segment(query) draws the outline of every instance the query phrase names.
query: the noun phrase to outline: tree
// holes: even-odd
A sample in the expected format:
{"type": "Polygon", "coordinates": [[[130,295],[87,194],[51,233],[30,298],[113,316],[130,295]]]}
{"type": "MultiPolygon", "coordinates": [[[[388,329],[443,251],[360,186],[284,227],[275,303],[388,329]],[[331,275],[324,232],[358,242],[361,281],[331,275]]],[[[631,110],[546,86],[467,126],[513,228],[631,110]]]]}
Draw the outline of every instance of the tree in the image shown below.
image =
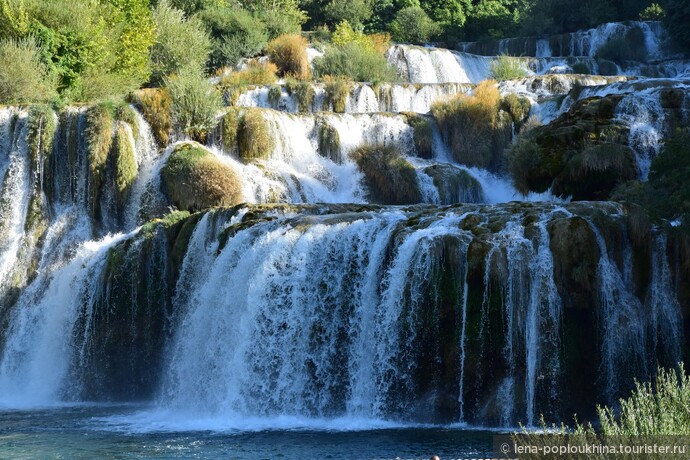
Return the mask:
{"type": "Polygon", "coordinates": [[[403,9],[398,12],[391,26],[391,30],[393,35],[393,39],[400,42],[424,43],[427,42],[441,30],[438,24],[433,21],[424,11],[421,7],[412,6],[403,9]]]}
{"type": "Polygon", "coordinates": [[[690,3],[685,0],[667,0],[663,3],[663,7],[666,12],[664,23],[674,41],[686,50],[690,50],[690,29],[687,24],[690,24],[690,3]]]}

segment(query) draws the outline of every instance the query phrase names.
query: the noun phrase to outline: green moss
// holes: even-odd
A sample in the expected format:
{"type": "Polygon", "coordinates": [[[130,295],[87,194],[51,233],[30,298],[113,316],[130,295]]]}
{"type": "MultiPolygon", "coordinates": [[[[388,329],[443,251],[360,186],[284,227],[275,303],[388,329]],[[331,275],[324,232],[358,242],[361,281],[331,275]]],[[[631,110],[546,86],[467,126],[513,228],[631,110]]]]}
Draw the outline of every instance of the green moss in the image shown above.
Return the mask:
{"type": "Polygon", "coordinates": [[[501,109],[508,113],[516,126],[520,126],[527,118],[531,109],[530,101],[525,97],[515,95],[511,93],[502,98],[501,105],[501,109]]]}
{"type": "Polygon", "coordinates": [[[286,84],[287,91],[297,99],[298,105],[298,110],[301,112],[309,112],[314,102],[315,92],[314,88],[311,82],[302,80],[287,79],[286,84]]]}
{"type": "Polygon", "coordinates": [[[228,108],[221,122],[221,141],[223,148],[226,152],[233,152],[236,150],[237,146],[238,126],[240,117],[240,110],[233,108],[228,108]]]}
{"type": "Polygon", "coordinates": [[[86,112],[86,129],[85,133],[88,150],[88,157],[90,177],[90,182],[89,186],[90,194],[89,200],[91,216],[97,213],[98,202],[104,178],[106,165],[113,139],[114,113],[114,107],[110,104],[105,103],[92,107],[86,112]]]}
{"type": "Polygon", "coordinates": [[[418,183],[416,170],[408,161],[403,158],[396,148],[388,146],[363,146],[354,151],[351,155],[363,173],[373,199],[382,204],[390,204],[394,205],[413,204],[421,202],[422,198],[418,183]]]}
{"type": "Polygon", "coordinates": [[[177,146],[170,156],[162,172],[163,182],[167,195],[175,206],[180,210],[195,211],[217,206],[230,206],[242,201],[241,183],[233,169],[220,161],[211,153],[199,144],[193,143],[185,143],[177,146]]]}
{"type": "Polygon", "coordinates": [[[30,156],[34,162],[41,158],[46,162],[51,154],[57,126],[55,114],[49,106],[41,105],[36,105],[31,107],[29,111],[27,140],[28,140],[30,156]]]}
{"type": "Polygon", "coordinates": [[[137,174],[137,166],[132,135],[130,131],[126,128],[124,124],[120,123],[117,127],[115,135],[113,151],[115,155],[116,173],[116,184],[118,192],[121,196],[127,192],[129,188],[136,178],[137,174]]]}
{"type": "Polygon", "coordinates": [[[407,122],[413,129],[413,137],[417,155],[426,159],[431,159],[433,155],[433,130],[431,122],[428,118],[416,113],[405,113],[407,122]]]}
{"type": "MultiPolygon", "coordinates": [[[[175,210],[163,217],[152,220],[143,225],[140,234],[147,239],[153,236],[156,230],[160,228],[168,229],[182,222],[190,216],[190,212],[185,210],[175,210]]],[[[114,255],[115,260],[121,260],[122,254],[120,255],[114,255]]]]}
{"type": "Polygon", "coordinates": [[[477,203],[483,201],[483,192],[481,184],[467,171],[448,164],[439,164],[426,167],[423,172],[431,177],[435,186],[438,190],[441,204],[448,205],[459,203],[477,203]]]}
{"type": "Polygon", "coordinates": [[[273,108],[277,108],[279,102],[282,96],[282,87],[279,85],[271,85],[268,90],[268,99],[269,103],[273,108]]]}
{"type": "Polygon", "coordinates": [[[266,121],[260,109],[251,108],[247,110],[241,118],[239,122],[237,133],[239,156],[244,161],[249,161],[255,159],[267,159],[271,154],[274,147],[274,141],[266,121]]]}
{"type": "Polygon", "coordinates": [[[134,139],[138,139],[139,134],[138,130],[137,115],[133,108],[127,104],[123,104],[116,109],[115,120],[126,123],[130,126],[134,139]]]}
{"type": "Polygon", "coordinates": [[[334,77],[328,76],[324,78],[325,90],[328,102],[331,106],[334,112],[341,113],[345,113],[347,100],[351,90],[352,84],[350,79],[344,76],[334,77]]]}
{"type": "Polygon", "coordinates": [[[340,137],[338,131],[324,120],[319,126],[319,154],[331,160],[336,163],[341,163],[342,160],[340,156],[340,137]]]}

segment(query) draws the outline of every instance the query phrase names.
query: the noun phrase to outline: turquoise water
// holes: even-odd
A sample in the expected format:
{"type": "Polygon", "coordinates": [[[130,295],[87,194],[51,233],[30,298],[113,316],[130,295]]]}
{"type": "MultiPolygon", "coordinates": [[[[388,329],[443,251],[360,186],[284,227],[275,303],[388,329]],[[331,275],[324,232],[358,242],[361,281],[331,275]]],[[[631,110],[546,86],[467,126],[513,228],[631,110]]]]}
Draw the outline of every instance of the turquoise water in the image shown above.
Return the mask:
{"type": "Polygon", "coordinates": [[[145,408],[132,406],[71,406],[22,411],[0,411],[0,458],[216,458],[239,459],[428,459],[433,455],[439,455],[441,459],[478,458],[490,456],[493,432],[456,427],[384,427],[373,429],[357,429],[355,424],[340,426],[338,421],[311,424],[303,423],[303,427],[272,429],[253,424],[250,431],[238,429],[170,431],[170,427],[154,423],[145,408]]]}

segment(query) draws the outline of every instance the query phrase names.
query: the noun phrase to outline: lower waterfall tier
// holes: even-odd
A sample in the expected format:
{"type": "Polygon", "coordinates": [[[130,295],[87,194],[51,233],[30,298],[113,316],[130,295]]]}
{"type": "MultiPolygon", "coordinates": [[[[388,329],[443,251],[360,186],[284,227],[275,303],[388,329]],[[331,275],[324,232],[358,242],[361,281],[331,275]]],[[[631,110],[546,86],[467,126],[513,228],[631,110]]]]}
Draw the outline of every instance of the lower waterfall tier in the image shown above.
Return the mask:
{"type": "Polygon", "coordinates": [[[244,205],[196,214],[178,213],[146,225],[135,233],[84,244],[70,262],[39,275],[5,312],[0,363],[0,393],[5,404],[34,406],[63,400],[116,401],[153,400],[161,408],[193,417],[250,416],[354,417],[419,422],[459,422],[495,426],[535,423],[541,413],[549,420],[567,420],[574,414],[592,415],[596,403],[610,402],[630,389],[634,377],[649,378],[658,363],[671,367],[685,356],[689,284],[688,239],[646,225],[618,204],[598,203],[383,207],[368,205],[244,205]]]}

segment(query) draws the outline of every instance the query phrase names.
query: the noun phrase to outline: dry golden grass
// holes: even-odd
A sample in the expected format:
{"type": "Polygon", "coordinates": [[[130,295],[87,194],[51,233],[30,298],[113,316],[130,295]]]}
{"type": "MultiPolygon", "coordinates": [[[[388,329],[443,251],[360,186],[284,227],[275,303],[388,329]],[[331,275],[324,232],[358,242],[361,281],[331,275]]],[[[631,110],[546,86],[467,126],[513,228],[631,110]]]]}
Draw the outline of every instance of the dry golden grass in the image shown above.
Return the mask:
{"type": "Polygon", "coordinates": [[[271,135],[267,122],[263,116],[261,109],[249,108],[240,119],[237,132],[238,150],[240,158],[244,161],[249,161],[255,159],[264,159],[269,157],[274,147],[274,141],[271,135]]]}
{"type": "Polygon", "coordinates": [[[162,147],[168,144],[172,131],[172,121],[170,107],[170,97],[168,91],[164,88],[149,88],[139,90],[133,93],[130,100],[140,109],[144,118],[150,125],[155,138],[162,147]]]}
{"type": "Polygon", "coordinates": [[[272,62],[277,65],[281,76],[286,76],[290,75],[298,79],[309,79],[311,72],[306,50],[308,45],[307,39],[298,34],[290,35],[286,34],[278,37],[269,42],[266,48],[266,52],[272,62]]]}

